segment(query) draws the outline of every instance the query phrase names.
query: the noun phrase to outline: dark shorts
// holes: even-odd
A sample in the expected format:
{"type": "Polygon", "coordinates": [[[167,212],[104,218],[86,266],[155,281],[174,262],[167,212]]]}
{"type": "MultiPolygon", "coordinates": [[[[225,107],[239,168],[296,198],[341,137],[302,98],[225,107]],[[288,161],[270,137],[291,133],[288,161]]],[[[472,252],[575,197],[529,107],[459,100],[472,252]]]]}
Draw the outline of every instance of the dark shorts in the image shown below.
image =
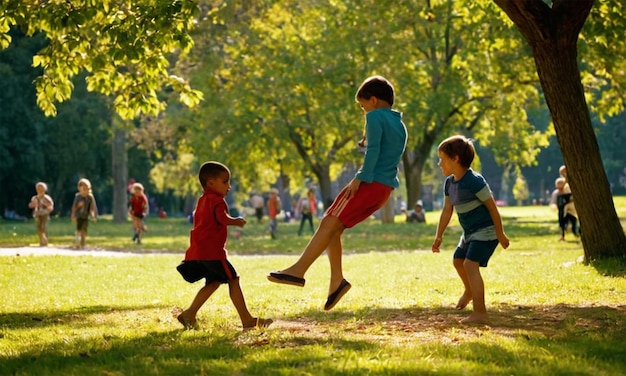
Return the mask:
{"type": "Polygon", "coordinates": [[[89,219],[87,218],[77,218],[76,221],[76,230],[79,231],[84,231],[86,232],[88,228],[89,219]]]}
{"type": "Polygon", "coordinates": [[[133,213],[133,217],[140,219],[143,219],[144,218],[144,214],[142,213],[137,214],[133,213]]]}
{"type": "Polygon", "coordinates": [[[493,254],[498,244],[498,240],[480,241],[474,240],[467,243],[465,247],[457,247],[454,254],[454,259],[468,259],[475,262],[478,262],[481,267],[486,267],[490,258],[493,254]]]}
{"type": "Polygon", "coordinates": [[[229,261],[225,259],[226,260],[212,260],[208,261],[202,260],[183,261],[177,267],[178,271],[187,282],[193,283],[203,278],[206,279],[205,284],[207,285],[215,281],[223,284],[238,277],[237,272],[229,261]]]}

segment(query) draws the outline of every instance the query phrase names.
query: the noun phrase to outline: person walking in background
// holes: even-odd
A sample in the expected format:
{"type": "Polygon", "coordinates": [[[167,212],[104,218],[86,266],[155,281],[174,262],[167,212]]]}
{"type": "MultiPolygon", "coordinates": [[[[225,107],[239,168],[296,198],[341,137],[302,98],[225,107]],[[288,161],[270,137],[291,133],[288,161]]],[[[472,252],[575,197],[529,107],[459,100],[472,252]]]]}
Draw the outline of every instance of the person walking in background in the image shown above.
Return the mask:
{"type": "Polygon", "coordinates": [[[43,247],[48,246],[48,234],[47,225],[50,218],[50,214],[54,209],[54,201],[47,193],[47,184],[43,182],[38,182],[35,186],[36,192],[37,194],[32,197],[28,205],[33,211],[33,216],[35,220],[37,233],[39,238],[39,245],[43,247]]]}
{"type": "Polygon", "coordinates": [[[205,277],[205,285],[200,289],[189,307],[177,316],[178,321],[187,329],[199,329],[196,317],[199,310],[221,284],[228,283],[231,300],[237,311],[244,329],[269,326],[273,321],[269,319],[257,318],[252,316],[247,307],[239,282],[239,276],[227,257],[225,246],[228,235],[228,226],[244,227],[246,220],[242,217],[231,217],[228,206],[224,198],[230,189],[230,170],[220,162],[209,161],[202,165],[199,172],[199,180],[204,192],[195,205],[193,220],[193,228],[190,233],[190,245],[185,254],[184,261],[176,268],[187,282],[193,283],[205,277]]]}
{"type": "Polygon", "coordinates": [[[257,223],[261,223],[264,213],[264,199],[261,195],[256,192],[255,191],[250,200],[251,204],[255,211],[255,215],[257,219],[257,223]]]}
{"type": "Polygon", "coordinates": [[[316,231],[296,263],[280,271],[270,272],[267,278],[273,282],[303,287],[305,283],[304,275],[315,260],[326,250],[329,260],[331,272],[328,297],[324,306],[325,310],[331,310],[351,288],[351,284],[343,277],[341,236],[346,228],[350,228],[368,218],[386,203],[393,190],[399,187],[398,172],[398,165],[407,143],[407,132],[400,113],[391,109],[394,102],[394,88],[388,80],[380,76],[373,76],[366,79],[358,89],[355,98],[365,115],[365,136],[359,143],[365,150],[364,163],[350,183],[344,187],[327,211],[316,231]]]}
{"type": "Polygon", "coordinates": [[[489,187],[483,176],[475,172],[470,168],[475,156],[475,151],[472,141],[466,137],[457,135],[448,138],[441,142],[438,148],[439,166],[446,177],[444,184],[444,203],[431,251],[439,254],[443,236],[455,208],[463,231],[453,257],[453,264],[464,285],[464,291],[455,308],[462,311],[472,300],[474,309],[470,316],[460,322],[465,323],[488,323],[488,318],[484,296],[484,284],[479,267],[486,267],[499,242],[505,250],[509,245],[509,240],[504,232],[501,217],[489,187]]]}
{"type": "Polygon", "coordinates": [[[280,198],[278,195],[279,191],[275,188],[271,188],[268,203],[268,207],[269,227],[270,235],[272,239],[276,239],[278,223],[277,218],[278,215],[282,209],[280,198]]]}
{"type": "Polygon", "coordinates": [[[317,210],[317,202],[315,197],[315,193],[313,189],[309,189],[306,195],[300,198],[297,203],[296,207],[296,211],[301,217],[300,228],[299,226],[298,235],[302,235],[303,227],[308,220],[311,233],[314,233],[313,218],[316,214],[317,210]]]}
{"type": "Polygon", "coordinates": [[[144,218],[148,215],[149,209],[149,205],[147,197],[145,194],[143,184],[136,182],[134,182],[131,189],[132,194],[129,200],[129,212],[133,224],[134,234],[132,240],[138,244],[141,244],[142,236],[146,227],[145,228],[144,218]]]}
{"type": "Polygon", "coordinates": [[[95,198],[92,193],[92,187],[90,181],[85,178],[79,180],[77,185],[78,191],[75,196],[71,211],[71,220],[76,223],[76,233],[77,247],[82,250],[85,246],[89,217],[91,216],[93,221],[97,222],[97,207],[95,198]]]}
{"type": "Polygon", "coordinates": [[[577,214],[572,200],[571,199],[571,191],[564,176],[559,176],[555,181],[555,188],[551,195],[550,206],[558,212],[558,220],[561,236],[559,241],[565,241],[565,234],[569,223],[571,223],[572,231],[575,236],[579,236],[579,232],[577,226],[577,214]]]}

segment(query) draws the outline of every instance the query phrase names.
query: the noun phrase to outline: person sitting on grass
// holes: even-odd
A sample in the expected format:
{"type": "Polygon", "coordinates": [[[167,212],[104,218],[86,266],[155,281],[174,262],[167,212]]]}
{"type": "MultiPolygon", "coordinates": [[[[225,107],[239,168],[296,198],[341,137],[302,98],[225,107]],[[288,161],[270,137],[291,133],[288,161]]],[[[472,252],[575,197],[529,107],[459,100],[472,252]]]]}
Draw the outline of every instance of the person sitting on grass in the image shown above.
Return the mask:
{"type": "Polygon", "coordinates": [[[463,136],[452,136],[441,142],[438,148],[439,165],[446,178],[444,184],[444,202],[431,252],[439,253],[443,235],[449,223],[455,208],[463,231],[453,257],[453,264],[464,285],[464,291],[455,308],[462,311],[472,300],[474,309],[470,316],[462,320],[461,323],[487,323],[488,319],[484,296],[484,284],[479,267],[486,267],[499,242],[505,250],[509,245],[509,240],[504,232],[501,217],[489,187],[483,176],[473,171],[470,167],[475,156],[475,150],[471,140],[463,136]]]}
{"type": "Polygon", "coordinates": [[[200,289],[189,307],[177,316],[178,321],[187,329],[199,329],[196,318],[198,311],[221,284],[228,284],[230,297],[239,315],[244,330],[259,327],[268,327],[273,321],[269,319],[258,318],[251,315],[247,307],[239,282],[239,276],[227,257],[225,246],[228,234],[227,226],[243,227],[247,221],[241,217],[234,218],[230,215],[228,206],[224,198],[231,188],[230,181],[230,170],[220,162],[209,161],[202,165],[199,172],[199,180],[204,192],[196,204],[193,219],[193,228],[190,233],[190,245],[185,254],[184,261],[176,268],[187,282],[193,283],[205,277],[205,285],[200,289]]]}
{"type": "Polygon", "coordinates": [[[422,200],[417,200],[416,204],[415,205],[414,210],[406,213],[406,222],[410,223],[414,222],[419,223],[425,223],[426,221],[425,216],[425,212],[423,208],[423,204],[422,200]]]}

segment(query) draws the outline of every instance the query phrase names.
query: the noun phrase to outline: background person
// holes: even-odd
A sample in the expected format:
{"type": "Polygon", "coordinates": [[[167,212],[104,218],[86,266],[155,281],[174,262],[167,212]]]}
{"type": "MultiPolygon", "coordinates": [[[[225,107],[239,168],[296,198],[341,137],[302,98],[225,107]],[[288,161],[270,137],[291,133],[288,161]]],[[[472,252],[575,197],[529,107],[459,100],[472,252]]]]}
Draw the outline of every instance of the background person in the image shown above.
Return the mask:
{"type": "Polygon", "coordinates": [[[145,226],[144,219],[149,213],[149,203],[144,191],[142,183],[134,182],[131,188],[132,195],[129,199],[129,214],[131,217],[134,233],[132,240],[138,244],[141,244],[143,234],[146,228],[145,226]]]}
{"type": "Polygon", "coordinates": [[[97,221],[97,207],[95,198],[92,193],[92,187],[90,181],[85,178],[79,180],[77,185],[78,191],[75,195],[71,211],[71,220],[76,223],[77,248],[82,249],[85,247],[88,225],[89,217],[95,222],[97,221]]]}
{"type": "Polygon", "coordinates": [[[43,247],[48,246],[48,232],[47,225],[50,218],[50,214],[54,209],[54,201],[47,193],[47,184],[43,182],[38,182],[35,187],[37,194],[32,197],[28,205],[33,211],[33,216],[35,220],[37,233],[39,238],[39,245],[43,247]]]}

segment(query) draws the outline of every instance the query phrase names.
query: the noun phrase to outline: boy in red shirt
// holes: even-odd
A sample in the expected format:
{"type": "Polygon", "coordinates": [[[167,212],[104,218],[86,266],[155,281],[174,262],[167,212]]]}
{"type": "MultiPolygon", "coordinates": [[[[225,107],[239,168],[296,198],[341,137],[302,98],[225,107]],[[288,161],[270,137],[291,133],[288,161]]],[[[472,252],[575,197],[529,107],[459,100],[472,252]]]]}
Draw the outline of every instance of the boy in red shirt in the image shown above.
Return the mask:
{"type": "Polygon", "coordinates": [[[131,215],[134,231],[133,241],[140,245],[141,243],[143,232],[145,231],[144,218],[148,214],[149,208],[148,199],[144,192],[143,184],[135,182],[132,186],[132,194],[129,200],[129,214],[131,215]]]}
{"type": "Polygon", "coordinates": [[[228,283],[230,297],[240,317],[244,330],[259,327],[267,327],[274,321],[270,319],[256,318],[249,313],[239,282],[239,277],[235,269],[227,259],[227,253],[225,246],[228,234],[227,226],[235,226],[242,227],[247,223],[243,217],[230,217],[228,206],[224,198],[230,189],[230,171],[226,166],[218,162],[209,161],[202,165],[199,172],[199,179],[204,191],[196,205],[193,218],[193,228],[190,234],[190,246],[186,252],[184,260],[177,268],[185,280],[191,283],[206,278],[205,286],[199,290],[191,305],[177,316],[178,321],[187,329],[198,329],[196,318],[197,312],[222,283],[228,283]]]}

